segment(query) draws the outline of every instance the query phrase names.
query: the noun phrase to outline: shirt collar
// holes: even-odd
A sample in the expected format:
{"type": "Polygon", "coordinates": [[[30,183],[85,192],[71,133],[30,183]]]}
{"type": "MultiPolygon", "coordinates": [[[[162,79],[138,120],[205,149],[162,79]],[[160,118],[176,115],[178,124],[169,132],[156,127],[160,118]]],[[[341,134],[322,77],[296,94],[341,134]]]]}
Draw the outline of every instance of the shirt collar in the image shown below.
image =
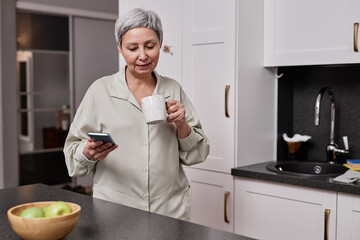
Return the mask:
{"type": "MultiPolygon", "coordinates": [[[[112,97],[118,98],[129,101],[136,101],[134,97],[130,91],[127,85],[125,77],[125,72],[126,66],[122,66],[119,71],[115,75],[112,84],[110,95],[112,97]]],[[[171,95],[170,89],[167,86],[167,84],[165,78],[157,73],[158,72],[154,71],[157,81],[156,86],[153,92],[153,95],[163,95],[165,99],[169,98],[171,95]]]]}

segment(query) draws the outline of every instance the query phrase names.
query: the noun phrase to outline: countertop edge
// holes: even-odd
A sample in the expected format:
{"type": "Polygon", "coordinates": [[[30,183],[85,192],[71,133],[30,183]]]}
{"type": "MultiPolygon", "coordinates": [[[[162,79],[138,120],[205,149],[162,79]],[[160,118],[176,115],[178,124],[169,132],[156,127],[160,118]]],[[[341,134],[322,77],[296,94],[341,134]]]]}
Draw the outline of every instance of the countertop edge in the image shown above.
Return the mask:
{"type": "Polygon", "coordinates": [[[345,183],[335,182],[330,178],[310,178],[292,175],[282,174],[278,174],[270,171],[266,169],[266,165],[275,161],[269,161],[267,162],[253,164],[241,167],[231,168],[231,175],[237,177],[241,177],[260,180],[269,181],[273,182],[307,187],[324,190],[353,194],[360,195],[360,183],[353,183],[349,184],[345,183]]]}

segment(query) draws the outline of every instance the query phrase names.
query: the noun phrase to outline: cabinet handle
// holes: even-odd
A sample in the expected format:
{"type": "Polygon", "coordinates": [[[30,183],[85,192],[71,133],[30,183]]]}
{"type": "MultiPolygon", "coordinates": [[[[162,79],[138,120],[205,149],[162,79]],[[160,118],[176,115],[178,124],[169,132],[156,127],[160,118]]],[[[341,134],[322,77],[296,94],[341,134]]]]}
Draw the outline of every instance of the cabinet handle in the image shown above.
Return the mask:
{"type": "Polygon", "coordinates": [[[354,52],[359,52],[358,45],[358,33],[359,23],[354,23],[354,52]]]}
{"type": "Polygon", "coordinates": [[[330,209],[325,209],[324,220],[324,240],[328,240],[328,222],[330,213],[330,209]]]}
{"type": "Polygon", "coordinates": [[[227,203],[230,192],[229,191],[225,191],[224,198],[224,221],[227,223],[231,222],[228,220],[227,213],[227,203]]]}
{"type": "Polygon", "coordinates": [[[228,97],[230,86],[231,85],[226,85],[225,88],[225,115],[228,119],[230,116],[229,117],[228,107],[228,97]]]}

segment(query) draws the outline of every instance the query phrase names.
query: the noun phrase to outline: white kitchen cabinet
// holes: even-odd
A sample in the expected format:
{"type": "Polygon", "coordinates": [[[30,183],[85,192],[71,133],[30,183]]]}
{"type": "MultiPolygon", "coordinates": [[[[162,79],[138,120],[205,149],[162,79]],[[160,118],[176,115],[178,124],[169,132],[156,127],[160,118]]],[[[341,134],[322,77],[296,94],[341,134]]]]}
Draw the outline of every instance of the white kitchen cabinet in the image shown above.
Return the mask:
{"type": "Polygon", "coordinates": [[[360,8],[360,0],[350,0],[346,1],[338,0],[268,0],[264,2],[264,66],[308,65],[325,64],[360,63],[360,53],[355,51],[354,37],[359,35],[354,31],[355,23],[359,23],[360,19],[358,12],[360,8]]]}
{"type": "Polygon", "coordinates": [[[184,0],[182,9],[183,11],[183,78],[182,85],[198,112],[204,131],[209,139],[211,144],[209,156],[205,162],[195,166],[198,168],[229,173],[234,164],[235,158],[235,119],[236,117],[235,104],[236,83],[235,85],[236,73],[236,1],[232,0],[220,1],[216,0],[184,0]]]}
{"type": "Polygon", "coordinates": [[[190,185],[190,221],[196,223],[231,232],[233,231],[233,184],[234,178],[229,173],[235,162],[236,112],[235,108],[236,78],[236,1],[232,0],[219,1],[215,0],[184,0],[182,4],[183,64],[183,74],[182,85],[198,112],[204,131],[210,142],[210,152],[205,162],[185,169],[190,185]]]}
{"type": "Polygon", "coordinates": [[[337,233],[337,239],[340,240],[344,239],[349,240],[353,240],[360,239],[360,196],[356,196],[354,195],[342,193],[338,193],[338,210],[337,233]]]}
{"type": "Polygon", "coordinates": [[[352,44],[353,48],[351,52],[351,60],[349,60],[353,63],[359,63],[360,61],[360,33],[359,35],[360,27],[360,16],[359,12],[360,6],[360,0],[353,0],[352,3],[352,12],[355,13],[350,16],[352,17],[353,35],[352,44]],[[356,51],[355,49],[356,47],[356,51]]]}
{"type": "MultiPolygon", "coordinates": [[[[303,187],[249,179],[237,177],[235,180],[235,209],[234,232],[246,236],[264,240],[269,239],[286,240],[290,239],[294,240],[298,239],[301,240],[336,239],[337,201],[337,193],[323,190],[307,188],[303,187]]],[[[340,239],[350,239],[348,238],[337,238],[340,239]]]]}
{"type": "Polygon", "coordinates": [[[233,190],[234,182],[234,177],[228,174],[212,172],[185,167],[185,171],[189,181],[190,187],[190,221],[195,223],[231,232],[233,232],[234,192],[233,190]]]}
{"type": "Polygon", "coordinates": [[[274,68],[263,68],[263,0],[228,0],[224,1],[190,0],[184,0],[182,9],[183,13],[183,76],[182,85],[198,112],[204,131],[210,142],[210,154],[204,163],[193,166],[195,168],[226,173],[230,173],[231,168],[235,166],[242,166],[274,159],[276,155],[276,107],[277,103],[276,94],[277,88],[274,68]],[[229,91],[225,93],[228,85],[229,91]]]}

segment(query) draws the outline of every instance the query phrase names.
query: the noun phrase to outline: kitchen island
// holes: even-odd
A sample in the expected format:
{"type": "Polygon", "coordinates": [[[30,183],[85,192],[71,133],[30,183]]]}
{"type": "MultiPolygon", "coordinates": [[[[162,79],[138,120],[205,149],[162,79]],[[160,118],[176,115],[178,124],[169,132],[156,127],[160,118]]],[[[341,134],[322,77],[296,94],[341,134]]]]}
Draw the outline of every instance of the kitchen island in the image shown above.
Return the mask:
{"type": "Polygon", "coordinates": [[[203,239],[210,240],[248,240],[249,238],[227,232],[160,215],[93,198],[92,197],[42,184],[30,185],[4,189],[0,189],[0,231],[2,240],[13,239],[20,239],[12,229],[7,218],[7,210],[16,205],[30,202],[43,201],[65,201],[77,203],[82,207],[80,218],[75,228],[65,239],[74,239],[79,240],[84,239],[88,240],[95,239],[109,240],[120,239],[125,239],[138,240],[136,239],[159,240],[163,239],[169,240],[173,239],[182,240],[190,240],[194,239],[199,240],[203,239]]]}

